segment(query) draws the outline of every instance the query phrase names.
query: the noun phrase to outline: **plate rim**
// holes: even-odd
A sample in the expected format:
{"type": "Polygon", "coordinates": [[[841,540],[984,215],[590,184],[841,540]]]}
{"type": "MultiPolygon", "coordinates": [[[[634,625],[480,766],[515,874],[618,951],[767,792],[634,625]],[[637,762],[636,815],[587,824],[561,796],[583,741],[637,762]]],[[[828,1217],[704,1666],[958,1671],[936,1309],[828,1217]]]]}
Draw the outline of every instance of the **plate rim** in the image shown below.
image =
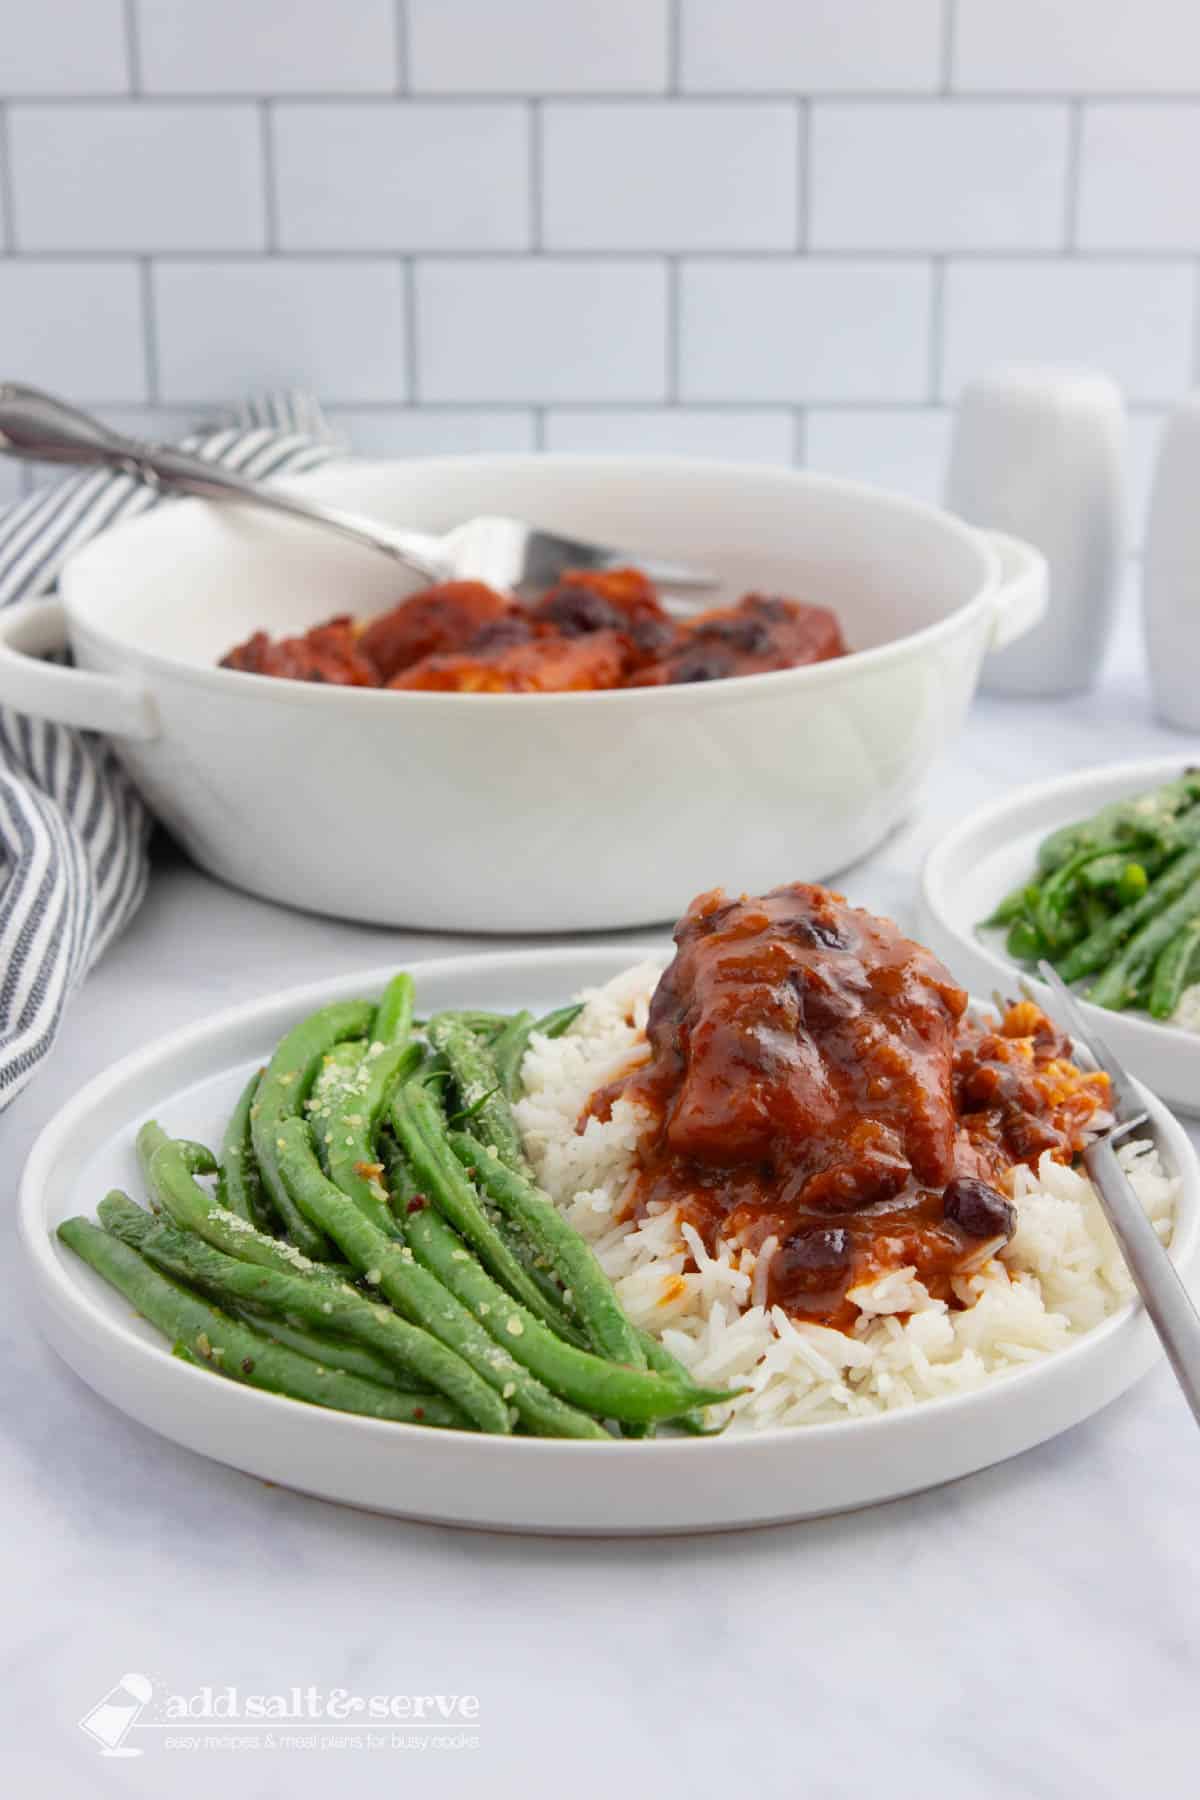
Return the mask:
{"type": "MultiPolygon", "coordinates": [[[[98,1074],[52,1115],[38,1134],[23,1167],[18,1190],[17,1237],[30,1270],[49,1302],[78,1316],[89,1331],[113,1334],[121,1348],[188,1393],[185,1383],[203,1382],[212,1396],[211,1374],[172,1357],[161,1341],[121,1330],[121,1323],[78,1282],[43,1214],[42,1201],[56,1166],[77,1132],[123,1086],[188,1051],[198,1051],[276,1011],[299,1015],[357,988],[380,989],[397,970],[394,962],[334,974],[233,1005],[153,1039],[98,1074]]],[[[1036,1383],[1068,1370],[1115,1336],[1131,1331],[1145,1315],[1136,1295],[1087,1332],[1046,1357],[1006,1372],[1004,1379],[887,1412],[701,1439],[686,1437],[610,1441],[605,1458],[662,1466],[677,1456],[771,1456],[784,1443],[819,1445],[872,1439],[881,1446],[922,1420],[947,1419],[964,1411],[975,1421],[1006,1404],[1007,1394],[1032,1396],[1036,1383]]],[[[664,943],[572,945],[448,955],[411,962],[419,993],[421,974],[469,974],[477,966],[518,970],[552,962],[579,969],[576,986],[593,985],[637,961],[664,955],[664,943]],[[613,965],[609,976],[599,975],[596,962],[613,965]]],[[[582,1441],[468,1434],[332,1412],[313,1407],[315,1430],[335,1419],[339,1431],[395,1444],[398,1430],[410,1444],[418,1437],[433,1456],[458,1454],[467,1442],[472,1454],[532,1459],[587,1457],[595,1446],[582,1441]]],[[[1200,1157],[1167,1106],[1138,1083],[1156,1129],[1166,1139],[1183,1185],[1184,1231],[1172,1236],[1172,1263],[1183,1273],[1200,1261],[1200,1157]]],[[[285,1396],[229,1382],[228,1404],[265,1420],[299,1404],[285,1396]]]]}

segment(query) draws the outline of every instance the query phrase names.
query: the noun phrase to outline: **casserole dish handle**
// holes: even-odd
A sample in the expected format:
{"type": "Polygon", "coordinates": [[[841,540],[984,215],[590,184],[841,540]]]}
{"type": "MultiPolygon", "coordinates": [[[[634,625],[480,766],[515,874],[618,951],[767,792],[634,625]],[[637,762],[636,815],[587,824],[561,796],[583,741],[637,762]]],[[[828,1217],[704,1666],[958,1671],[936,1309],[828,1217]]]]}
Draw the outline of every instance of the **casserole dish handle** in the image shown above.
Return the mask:
{"type": "Polygon", "coordinates": [[[68,648],[64,607],[56,598],[38,598],[0,610],[0,704],[65,725],[143,740],[157,737],[160,725],[151,696],[128,680],[39,659],[68,648]]]}
{"type": "Polygon", "coordinates": [[[979,533],[995,552],[1001,565],[1001,581],[996,593],[993,631],[989,649],[998,650],[1024,636],[1042,619],[1048,605],[1049,591],[1047,560],[1041,552],[1023,540],[995,530],[987,529],[979,533]]]}

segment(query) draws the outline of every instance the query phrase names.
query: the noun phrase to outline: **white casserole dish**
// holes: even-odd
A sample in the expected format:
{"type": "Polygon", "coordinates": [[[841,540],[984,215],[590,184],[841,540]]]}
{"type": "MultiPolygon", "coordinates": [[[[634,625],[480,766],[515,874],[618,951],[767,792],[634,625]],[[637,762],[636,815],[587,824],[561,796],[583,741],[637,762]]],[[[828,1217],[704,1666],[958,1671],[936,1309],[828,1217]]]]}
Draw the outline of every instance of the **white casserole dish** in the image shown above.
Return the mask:
{"type": "Polygon", "coordinates": [[[215,667],[218,657],[256,628],[295,632],[337,612],[374,613],[419,584],[377,555],[249,509],[179,500],[97,539],[68,563],[58,601],[31,601],[0,614],[0,704],[108,734],[147,801],[204,868],[239,887],[289,905],[384,924],[481,932],[606,930],[674,918],[695,893],[715,884],[758,892],[786,878],[823,879],[872,849],[912,806],[920,779],[963,721],[985,654],[1029,630],[1045,609],[1045,566],[1037,551],[903,498],[810,473],[671,459],[522,456],[347,464],[292,480],[297,491],[397,524],[440,532],[476,513],[511,513],[550,529],[713,568],[727,585],[720,600],[757,588],[833,606],[855,655],[813,667],[699,685],[570,695],[452,695],[353,690],[258,677],[215,667]],[[30,660],[69,644],[77,668],[30,660]]]}

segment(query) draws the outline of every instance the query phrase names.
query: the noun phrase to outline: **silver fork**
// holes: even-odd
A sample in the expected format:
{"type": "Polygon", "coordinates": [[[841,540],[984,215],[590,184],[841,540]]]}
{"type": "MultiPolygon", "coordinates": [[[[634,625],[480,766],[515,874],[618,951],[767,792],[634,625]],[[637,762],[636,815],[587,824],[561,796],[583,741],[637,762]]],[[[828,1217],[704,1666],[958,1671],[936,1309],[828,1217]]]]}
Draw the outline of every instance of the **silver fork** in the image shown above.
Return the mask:
{"type": "Polygon", "coordinates": [[[1146,1124],[1149,1118],[1127,1071],[1101,1037],[1089,1027],[1074,996],[1050,964],[1042,960],[1038,971],[1055,994],[1061,1013],[1072,1034],[1111,1079],[1117,1125],[1087,1146],[1082,1158],[1146,1309],[1198,1424],[1200,1421],[1200,1317],[1155,1229],[1148,1218],[1116,1156],[1115,1144],[1146,1124]]]}
{"type": "Polygon", "coordinates": [[[442,536],[395,529],[255,481],[174,448],[131,438],[115,431],[92,416],[36,388],[10,382],[0,385],[0,451],[18,458],[117,469],[148,485],[204,498],[249,503],[325,528],[391,557],[427,580],[476,579],[522,598],[532,598],[548,589],[566,569],[603,570],[632,565],[640,569],[658,588],[678,594],[707,592],[720,585],[716,577],[697,569],[544,531],[509,516],[476,516],[442,536]]]}

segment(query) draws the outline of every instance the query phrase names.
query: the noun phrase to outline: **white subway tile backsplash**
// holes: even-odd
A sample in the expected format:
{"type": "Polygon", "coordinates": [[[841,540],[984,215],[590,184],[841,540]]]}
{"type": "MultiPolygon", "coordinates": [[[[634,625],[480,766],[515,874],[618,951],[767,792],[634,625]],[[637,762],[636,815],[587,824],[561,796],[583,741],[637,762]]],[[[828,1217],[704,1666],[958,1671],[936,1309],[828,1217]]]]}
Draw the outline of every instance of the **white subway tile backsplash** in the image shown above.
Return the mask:
{"type": "Polygon", "coordinates": [[[230,400],[250,390],[273,386],[306,386],[328,401],[367,402],[403,401],[407,397],[405,296],[402,269],[397,261],[380,259],[338,263],[296,258],[162,263],[154,271],[160,397],[169,404],[230,400]]]}
{"type": "Polygon", "coordinates": [[[425,402],[560,402],[603,400],[664,400],[667,382],[667,274],[661,260],[520,259],[489,261],[430,259],[418,263],[416,274],[418,370],[417,393],[425,402]]]}
{"type": "Polygon", "coordinates": [[[279,241],[284,250],[494,250],[526,248],[530,242],[529,119],[527,108],[512,102],[454,104],[391,102],[346,104],[294,102],[273,107],[274,153],[279,241]]]}
{"type": "Polygon", "coordinates": [[[795,418],[790,410],[746,410],[673,407],[656,409],[619,408],[550,410],[545,420],[545,448],[551,451],[576,453],[674,455],[756,463],[790,464],[795,456],[795,418]]]}
{"type": "Polygon", "coordinates": [[[681,280],[680,392],[686,400],[825,401],[914,400],[926,397],[929,380],[931,273],[927,264],[897,260],[776,261],[749,260],[684,263],[681,280]]]}
{"type": "Polygon", "coordinates": [[[536,446],[535,420],[531,409],[475,410],[461,408],[377,409],[367,410],[337,407],[329,409],[330,423],[355,454],[366,457],[399,457],[531,452],[536,446]]]}
{"type": "Polygon", "coordinates": [[[815,407],[805,415],[805,463],[809,469],[891,488],[930,503],[940,503],[950,439],[951,415],[947,409],[888,410],[867,408],[826,410],[815,407]]]}
{"type": "Polygon", "coordinates": [[[137,33],[143,88],[150,93],[329,93],[395,91],[398,78],[397,8],[395,0],[354,0],[341,6],[333,0],[136,0],[137,33]]]}
{"type": "Polygon", "coordinates": [[[0,259],[0,304],[5,372],[23,381],[63,393],[80,403],[126,400],[135,402],[147,399],[147,377],[139,271],[134,263],[56,260],[46,263],[0,259]]]}
{"type": "Polygon", "coordinates": [[[634,250],[787,249],[797,242],[799,178],[798,109],[791,103],[663,102],[549,102],[543,117],[543,245],[550,250],[634,250]]]}
{"type": "Polygon", "coordinates": [[[1192,268],[1179,262],[1011,262],[983,259],[950,265],[946,273],[942,391],[953,397],[970,377],[1000,362],[1044,362],[1094,366],[1114,376],[1131,400],[1165,400],[1187,388],[1192,371],[1195,277],[1192,268]]]}
{"type": "Polygon", "coordinates": [[[981,91],[1078,92],[1186,91],[1200,86],[1200,10],[1192,0],[1011,0],[956,0],[952,81],[956,87],[981,91]]]}
{"type": "Polygon", "coordinates": [[[19,6],[10,0],[0,24],[0,95],[37,95],[120,93],[130,88],[123,0],[88,0],[84,7],[76,0],[39,0],[19,6]]]}
{"type": "Polygon", "coordinates": [[[1200,167],[1200,103],[1096,103],[1085,107],[1081,139],[1078,243],[1083,248],[1127,250],[1137,249],[1193,251],[1200,245],[1200,185],[1195,176],[1200,167]]]}
{"type": "Polygon", "coordinates": [[[410,87],[415,91],[460,93],[660,92],[668,85],[669,0],[477,0],[407,0],[410,87]]]}
{"type": "Polygon", "coordinates": [[[1166,415],[1159,413],[1135,413],[1129,417],[1126,463],[1127,495],[1127,513],[1130,550],[1139,551],[1143,544],[1149,499],[1157,454],[1166,415]]]}
{"type": "Polygon", "coordinates": [[[943,20],[942,0],[735,0],[680,0],[682,86],[686,89],[714,91],[822,91],[934,90],[940,81],[943,20]]]}
{"type": "Polygon", "coordinates": [[[1069,117],[1066,105],[882,101],[869,104],[818,102],[814,105],[810,143],[810,245],[824,249],[1046,249],[1062,245],[1066,212],[1069,117]]]}
{"type": "Polygon", "coordinates": [[[74,105],[16,105],[10,110],[9,137],[16,243],[21,250],[237,251],[265,246],[265,210],[258,116],[249,104],[191,106],[125,101],[74,105]]]}

